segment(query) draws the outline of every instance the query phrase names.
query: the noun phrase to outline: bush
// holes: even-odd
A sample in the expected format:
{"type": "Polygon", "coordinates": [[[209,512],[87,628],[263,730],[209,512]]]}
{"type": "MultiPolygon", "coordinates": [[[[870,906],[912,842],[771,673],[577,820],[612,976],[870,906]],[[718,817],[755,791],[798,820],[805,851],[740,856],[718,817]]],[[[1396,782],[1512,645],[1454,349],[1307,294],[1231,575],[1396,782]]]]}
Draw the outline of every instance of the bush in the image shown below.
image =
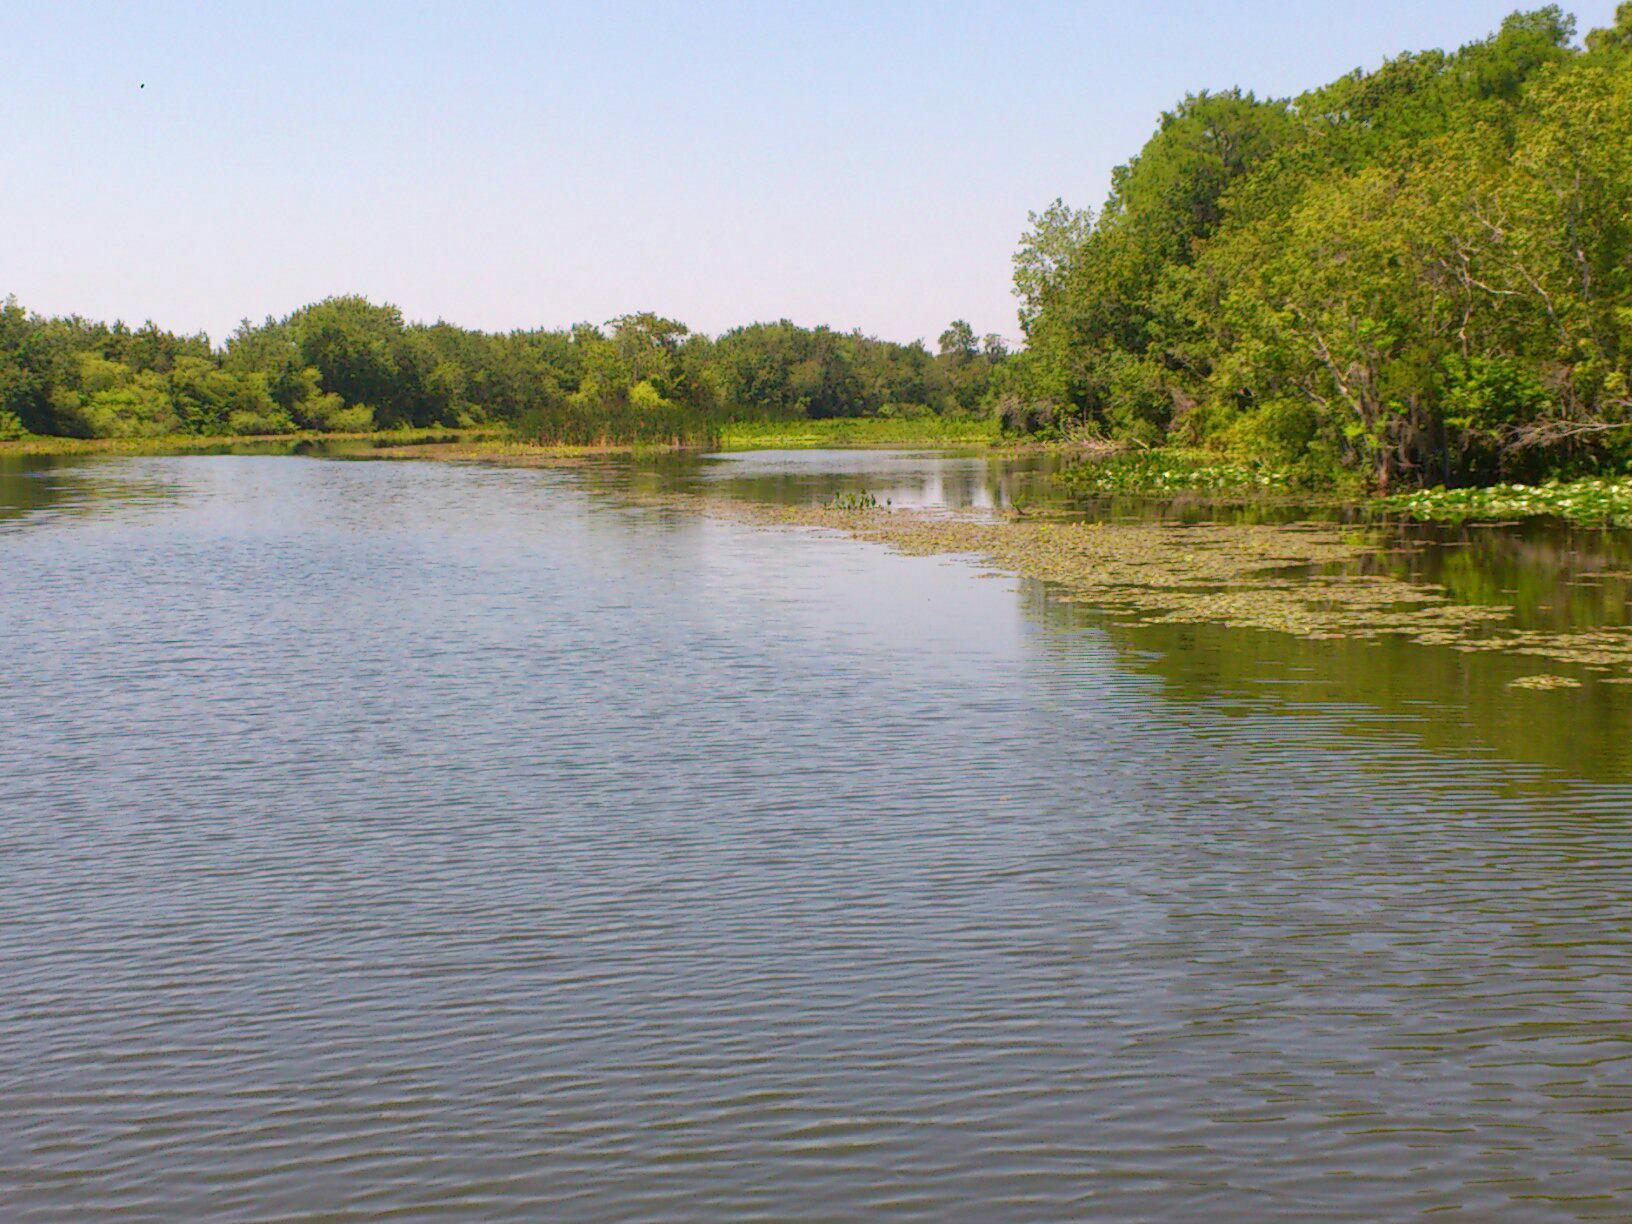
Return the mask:
{"type": "Polygon", "coordinates": [[[1059,435],[1068,416],[1067,410],[1057,401],[1014,394],[1002,396],[996,405],[996,412],[1003,433],[1046,437],[1059,435]]]}
{"type": "Polygon", "coordinates": [[[1294,463],[1307,454],[1318,433],[1319,421],[1314,405],[1291,399],[1272,399],[1240,415],[1228,429],[1226,438],[1232,450],[1261,456],[1272,463],[1294,463]]]}
{"type": "Polygon", "coordinates": [[[375,426],[373,410],[365,404],[346,405],[338,394],[329,393],[314,396],[295,405],[294,418],[301,427],[317,431],[355,433],[372,431],[375,426]]]}
{"type": "Polygon", "coordinates": [[[914,402],[892,402],[881,405],[877,414],[880,418],[903,420],[919,420],[933,415],[933,411],[928,405],[914,402]]]}
{"type": "Polygon", "coordinates": [[[140,438],[159,437],[181,431],[181,422],[158,376],[143,374],[127,385],[94,392],[63,414],[75,425],[79,436],[94,438],[140,438]]]}
{"type": "Polygon", "coordinates": [[[650,381],[642,380],[631,387],[628,394],[629,407],[637,412],[657,414],[675,407],[650,381]]]}
{"type": "Polygon", "coordinates": [[[276,408],[263,411],[237,410],[229,412],[226,424],[228,433],[241,436],[281,434],[295,432],[298,427],[286,411],[276,408]]]}

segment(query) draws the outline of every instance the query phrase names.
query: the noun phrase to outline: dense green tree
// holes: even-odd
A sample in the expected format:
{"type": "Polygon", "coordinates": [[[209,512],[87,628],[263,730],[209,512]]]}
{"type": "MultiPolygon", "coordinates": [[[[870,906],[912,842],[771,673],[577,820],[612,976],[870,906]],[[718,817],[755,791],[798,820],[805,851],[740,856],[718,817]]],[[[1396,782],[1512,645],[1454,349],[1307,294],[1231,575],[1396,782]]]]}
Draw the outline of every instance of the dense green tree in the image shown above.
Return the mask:
{"type": "Polygon", "coordinates": [[[973,358],[978,352],[978,345],[974,331],[967,321],[960,319],[955,321],[939,336],[938,347],[940,357],[952,361],[966,361],[973,358]]]}
{"type": "Polygon", "coordinates": [[[1022,236],[1019,247],[1013,258],[1015,294],[1020,300],[1020,318],[1022,326],[1029,330],[1062,287],[1073,260],[1085,246],[1093,233],[1094,221],[1092,211],[1073,209],[1058,198],[1041,212],[1028,213],[1028,228],[1022,236]]]}
{"type": "Polygon", "coordinates": [[[1039,234],[1068,234],[1070,212],[1057,205],[1023,240],[1015,278],[1028,350],[994,376],[991,393],[1017,428],[1082,428],[1152,443],[1168,437],[1321,466],[1355,464],[1380,483],[1472,480],[1623,462],[1628,452],[1628,364],[1632,346],[1632,5],[1623,5],[1614,27],[1573,46],[1573,22],[1554,6],[1511,16],[1494,36],[1455,51],[1406,55],[1281,103],[1236,92],[1193,96],[1165,117],[1143,152],[1115,175],[1111,197],[1092,229],[1042,258],[1039,234]]]}
{"type": "Polygon", "coordinates": [[[173,432],[213,435],[277,433],[296,430],[361,431],[378,427],[508,425],[532,435],[574,440],[698,437],[728,418],[979,412],[991,375],[1009,357],[1001,339],[988,336],[982,348],[965,322],[954,325],[942,352],[784,321],[736,329],[716,340],[653,312],[630,313],[600,326],[487,334],[444,323],[408,323],[396,308],[349,296],[325,299],[278,319],[241,323],[217,352],[204,337],[171,334],[150,323],[136,330],[76,318],[42,318],[8,298],[0,306],[0,436],[26,432],[115,437],[153,436],[173,432]]]}

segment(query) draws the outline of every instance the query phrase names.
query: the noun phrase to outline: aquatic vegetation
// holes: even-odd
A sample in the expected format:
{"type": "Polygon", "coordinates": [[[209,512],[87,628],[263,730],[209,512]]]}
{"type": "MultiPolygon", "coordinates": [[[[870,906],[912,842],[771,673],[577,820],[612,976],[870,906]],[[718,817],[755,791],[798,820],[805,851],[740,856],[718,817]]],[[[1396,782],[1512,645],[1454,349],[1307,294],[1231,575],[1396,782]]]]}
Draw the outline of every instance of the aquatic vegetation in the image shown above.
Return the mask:
{"type": "Polygon", "coordinates": [[[1541,691],[1582,687],[1582,682],[1572,677],[1548,674],[1536,674],[1521,677],[1509,682],[1508,687],[1529,689],[1541,691]]]}
{"type": "Polygon", "coordinates": [[[924,416],[913,418],[890,418],[876,417],[742,421],[728,423],[721,428],[720,447],[726,450],[787,449],[881,446],[986,446],[999,441],[999,426],[995,418],[924,416]]]}
{"type": "Polygon", "coordinates": [[[1129,494],[1157,496],[1190,491],[1237,495],[1291,492],[1300,486],[1299,476],[1292,469],[1255,460],[1225,461],[1194,457],[1172,449],[1117,453],[1092,457],[1066,470],[1059,478],[1071,491],[1083,494],[1129,494]]]}
{"type": "Polygon", "coordinates": [[[99,454],[146,455],[231,451],[240,448],[265,448],[282,453],[308,446],[355,442],[382,449],[439,444],[459,443],[473,447],[496,435],[493,429],[451,429],[444,426],[367,431],[300,431],[291,433],[214,435],[176,434],[143,438],[82,438],[34,435],[0,443],[0,456],[81,455],[99,454]]]}
{"type": "Polygon", "coordinates": [[[1589,526],[1621,527],[1632,526],[1632,476],[1546,482],[1539,485],[1502,484],[1472,488],[1433,488],[1377,499],[1374,506],[1416,521],[1435,521],[1455,523],[1549,516],[1589,526]]]}
{"type": "Polygon", "coordinates": [[[709,449],[717,446],[721,431],[717,420],[681,404],[664,399],[653,392],[649,397],[632,396],[625,398],[610,395],[592,400],[574,396],[526,412],[513,428],[515,442],[536,446],[572,446],[598,448],[629,446],[709,449]]]}
{"type": "MultiPolygon", "coordinates": [[[[788,504],[687,492],[619,492],[619,498],[767,527],[829,529],[913,555],[964,555],[978,560],[986,569],[1043,581],[1058,599],[1152,622],[1214,624],[1290,634],[1310,640],[1402,640],[1464,652],[1530,656],[1578,667],[1607,682],[1632,681],[1632,626],[1608,625],[1573,631],[1526,628],[1515,623],[1512,606],[1459,602],[1445,585],[1399,574],[1372,572],[1379,557],[1425,547],[1425,542],[1392,538],[1385,527],[1328,522],[1106,522],[897,509],[888,514],[862,513],[880,508],[876,496],[864,491],[838,495],[828,504],[788,504]]],[[[585,462],[584,451],[493,443],[402,448],[403,456],[540,465],[585,462]]]]}
{"type": "Polygon", "coordinates": [[[1565,633],[1515,626],[1510,606],[1459,603],[1439,584],[1362,571],[1365,561],[1383,550],[1380,531],[1312,521],[1288,525],[1067,522],[1007,517],[959,517],[904,510],[888,515],[858,515],[830,506],[792,506],[686,494],[653,494],[650,500],[720,517],[766,525],[833,529],[913,555],[956,554],[978,558],[986,567],[1046,582],[1061,601],[1090,604],[1109,612],[1161,623],[1211,623],[1289,634],[1312,640],[1399,638],[1425,646],[1543,658],[1600,673],[1603,679],[1621,672],[1632,680],[1632,626],[1607,626],[1565,633]]]}
{"type": "Polygon", "coordinates": [[[671,443],[608,442],[594,445],[521,441],[506,434],[443,441],[434,439],[424,443],[411,441],[398,445],[373,446],[356,457],[376,459],[482,462],[525,467],[566,467],[608,458],[658,455],[675,449],[671,443]]]}

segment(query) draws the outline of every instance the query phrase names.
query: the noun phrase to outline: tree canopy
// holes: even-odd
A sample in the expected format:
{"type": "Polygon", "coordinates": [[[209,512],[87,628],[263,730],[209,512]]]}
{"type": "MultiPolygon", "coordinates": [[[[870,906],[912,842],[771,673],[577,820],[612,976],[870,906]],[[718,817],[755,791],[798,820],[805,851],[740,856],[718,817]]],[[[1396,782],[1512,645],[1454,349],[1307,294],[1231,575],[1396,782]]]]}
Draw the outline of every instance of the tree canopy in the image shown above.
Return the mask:
{"type": "Polygon", "coordinates": [[[999,374],[993,389],[1012,425],[1033,430],[1084,429],[1143,442],[1175,440],[1270,455],[1285,462],[1361,466],[1379,482],[1467,482],[1555,469],[1624,465],[1632,447],[1632,5],[1623,3],[1614,26],[1574,43],[1574,22],[1555,6],[1513,14],[1494,35],[1453,52],[1410,53],[1287,100],[1260,100],[1240,91],[1193,95],[1163,117],[1140,155],[1116,172],[1109,200],[1095,219],[1057,202],[1033,220],[1015,263],[1026,351],[999,374]]]}
{"type": "Polygon", "coordinates": [[[95,436],[222,434],[496,424],[563,441],[682,436],[727,419],[996,412],[1017,432],[1096,434],[1145,445],[1173,442],[1245,453],[1322,473],[1357,468],[1377,483],[1471,483],[1551,472],[1626,468],[1632,448],[1632,1],[1583,39],[1557,5],[1511,15],[1494,35],[1456,50],[1409,53],[1290,98],[1266,99],[1240,89],[1192,94],[1160,116],[1150,141],[1116,173],[1098,212],[1056,201],[1030,216],[1013,263],[1024,350],[955,319],[930,347],[784,321],[754,323],[711,337],[650,311],[564,329],[489,333],[405,319],[397,308],[354,296],[329,297],[280,318],[242,324],[219,349],[203,336],[27,313],[13,298],[0,305],[0,439],[26,432],[95,436]]]}
{"type": "Polygon", "coordinates": [[[147,322],[141,328],[32,314],[11,298],[0,304],[0,438],[26,432],[87,437],[140,437],[179,433],[218,435],[498,424],[561,441],[694,436],[705,425],[735,418],[871,416],[977,412],[985,399],[990,374],[1008,355],[1000,338],[977,341],[967,323],[953,323],[934,354],[921,343],[901,344],[825,327],[805,328],[785,320],[736,328],[715,339],[649,311],[567,329],[482,333],[448,323],[408,323],[396,307],[341,295],[308,305],[280,319],[242,323],[218,350],[203,336],[178,336],[147,322]]]}

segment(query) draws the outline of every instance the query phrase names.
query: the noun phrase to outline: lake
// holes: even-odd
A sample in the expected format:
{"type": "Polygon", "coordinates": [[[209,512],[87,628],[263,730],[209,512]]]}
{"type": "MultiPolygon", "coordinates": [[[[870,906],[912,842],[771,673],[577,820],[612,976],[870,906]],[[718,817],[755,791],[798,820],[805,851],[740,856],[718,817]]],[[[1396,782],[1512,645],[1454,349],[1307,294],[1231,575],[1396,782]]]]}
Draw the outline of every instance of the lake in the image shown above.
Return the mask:
{"type": "MultiPolygon", "coordinates": [[[[983,510],[1033,496],[1052,512],[1045,458],[887,452],[787,452],[543,469],[247,455],[11,461],[0,472],[0,1213],[9,1219],[374,1217],[586,1220],[1385,1220],[1441,1209],[1452,1219],[1625,1220],[1632,1178],[1632,691],[1596,683],[1554,693],[1512,690],[1512,660],[1392,641],[1345,641],[1108,615],[956,557],[907,556],[833,532],[755,526],[627,495],[657,490],[812,503],[861,487],[896,505],[983,510]]],[[[1628,537],[1527,526],[1415,533],[1423,546],[1377,563],[1560,629],[1627,622],[1628,537]]],[[[1106,505],[1090,513],[1206,516],[1213,508],[1106,505]]]]}

